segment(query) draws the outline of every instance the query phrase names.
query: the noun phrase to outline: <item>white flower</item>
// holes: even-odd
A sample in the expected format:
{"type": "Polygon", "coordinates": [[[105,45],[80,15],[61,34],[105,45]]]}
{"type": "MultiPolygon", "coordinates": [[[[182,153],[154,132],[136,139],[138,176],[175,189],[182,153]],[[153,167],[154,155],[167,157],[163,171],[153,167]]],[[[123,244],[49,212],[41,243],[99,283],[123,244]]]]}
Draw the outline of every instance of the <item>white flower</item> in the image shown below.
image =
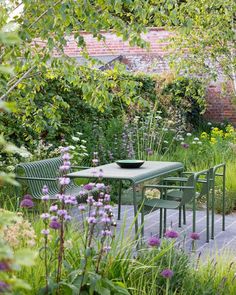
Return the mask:
{"type": "Polygon", "coordinates": [[[75,132],[80,136],[83,134],[80,132],[75,132]]]}
{"type": "Polygon", "coordinates": [[[195,140],[194,142],[193,140],[192,144],[196,144],[195,140]]]}
{"type": "Polygon", "coordinates": [[[81,140],[82,143],[86,143],[88,141],[84,140],[81,140]]]}
{"type": "Polygon", "coordinates": [[[163,141],[163,143],[168,144],[168,141],[164,140],[166,141],[163,141]]]}
{"type": "Polygon", "coordinates": [[[200,141],[196,142],[200,145],[203,143],[200,141]]]}
{"type": "Polygon", "coordinates": [[[210,122],[208,122],[207,125],[210,126],[213,124],[210,122]]]}
{"type": "Polygon", "coordinates": [[[195,136],[194,141],[199,141],[199,139],[200,138],[196,137],[195,136]]]}
{"type": "Polygon", "coordinates": [[[185,135],[189,137],[193,135],[191,133],[187,133],[187,134],[185,135]]]}
{"type": "Polygon", "coordinates": [[[79,141],[80,139],[80,138],[73,136],[71,137],[73,141],[79,141]]]}
{"type": "Polygon", "coordinates": [[[168,128],[162,128],[163,131],[168,131],[168,128]]]}

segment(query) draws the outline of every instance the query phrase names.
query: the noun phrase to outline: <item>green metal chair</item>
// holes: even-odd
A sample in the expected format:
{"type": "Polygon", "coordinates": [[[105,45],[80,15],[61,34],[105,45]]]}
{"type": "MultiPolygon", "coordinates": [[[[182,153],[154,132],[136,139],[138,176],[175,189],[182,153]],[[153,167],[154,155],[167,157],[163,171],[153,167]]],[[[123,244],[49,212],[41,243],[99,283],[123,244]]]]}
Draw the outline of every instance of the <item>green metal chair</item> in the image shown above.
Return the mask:
{"type": "MultiPolygon", "coordinates": [[[[207,184],[207,179],[203,179],[199,177],[197,180],[198,183],[201,184],[201,191],[196,193],[196,197],[197,199],[207,195],[212,187],[211,176],[213,172],[213,168],[208,169],[209,177],[208,182],[207,184]]],[[[178,182],[182,185],[187,182],[188,178],[183,175],[190,175],[195,173],[193,172],[182,172],[182,177],[170,177],[163,179],[164,183],[173,182],[178,182]]],[[[179,192],[178,190],[172,190],[167,192],[167,199],[169,200],[173,200],[180,201],[182,197],[183,192],[179,192]]],[[[184,204],[183,206],[183,223],[185,226],[186,222],[186,209],[184,204]]],[[[179,227],[181,227],[181,206],[179,209],[179,227]]],[[[209,202],[207,202],[206,214],[207,213],[208,214],[207,218],[209,218],[209,202]]],[[[208,172],[204,173],[207,174],[207,173],[208,172]]]]}
{"type": "MultiPolygon", "coordinates": [[[[210,206],[211,205],[212,212],[211,219],[211,239],[214,239],[215,217],[215,184],[217,176],[222,178],[222,231],[225,231],[225,197],[226,189],[225,185],[226,177],[226,163],[222,163],[210,168],[209,171],[209,189],[211,193],[211,204],[209,204],[208,202],[208,207],[210,206]],[[218,171],[219,169],[222,170],[220,173],[218,171]]],[[[192,174],[195,172],[182,172],[182,177],[169,177],[162,180],[165,182],[177,182],[184,183],[186,182],[188,178],[183,176],[185,175],[192,174]]],[[[172,199],[177,200],[181,198],[181,196],[179,196],[174,192],[169,192],[167,196],[167,199],[172,199]]],[[[202,190],[198,197],[199,198],[205,194],[206,194],[206,186],[202,186],[202,190]]],[[[185,206],[183,206],[183,214],[184,222],[182,223],[186,224],[186,217],[185,206]]],[[[181,209],[180,207],[179,222],[179,226],[181,226],[181,209]]],[[[206,181],[203,179],[198,179],[198,182],[203,183],[206,181]]],[[[209,207],[207,210],[208,214],[209,214],[209,207]]]]}
{"type": "Polygon", "coordinates": [[[197,231],[196,230],[196,200],[199,195],[206,195],[207,199],[207,207],[206,230],[206,241],[209,242],[209,189],[210,184],[209,179],[209,170],[204,170],[199,172],[191,174],[187,179],[184,185],[179,185],[179,186],[167,184],[168,185],[147,185],[143,187],[142,196],[143,201],[141,211],[142,232],[142,236],[144,232],[144,216],[145,210],[155,208],[153,209],[160,208],[160,223],[159,236],[162,237],[163,231],[162,225],[163,221],[163,209],[164,211],[164,232],[166,229],[166,219],[167,209],[178,209],[184,206],[188,203],[192,202],[193,206],[193,232],[197,231]],[[145,190],[148,188],[157,188],[161,190],[162,199],[145,199],[145,190]],[[205,181],[202,181],[202,187],[200,193],[197,192],[197,185],[201,176],[205,177],[205,181]],[[171,199],[167,197],[170,193],[174,194],[174,197],[179,199],[171,199]]]}
{"type": "MultiPolygon", "coordinates": [[[[62,165],[63,161],[59,156],[55,158],[47,159],[43,160],[19,164],[15,167],[16,179],[21,182],[25,182],[29,189],[32,196],[37,199],[41,199],[42,195],[42,186],[47,185],[49,189],[49,195],[51,199],[55,199],[55,195],[59,193],[59,183],[58,178],[61,177],[59,167],[62,165]]],[[[79,195],[81,191],[81,187],[75,184],[72,178],[70,182],[66,189],[66,193],[76,196],[80,196],[79,195]]],[[[72,169],[76,168],[77,169],[85,169],[90,167],[72,166],[72,169]]]]}

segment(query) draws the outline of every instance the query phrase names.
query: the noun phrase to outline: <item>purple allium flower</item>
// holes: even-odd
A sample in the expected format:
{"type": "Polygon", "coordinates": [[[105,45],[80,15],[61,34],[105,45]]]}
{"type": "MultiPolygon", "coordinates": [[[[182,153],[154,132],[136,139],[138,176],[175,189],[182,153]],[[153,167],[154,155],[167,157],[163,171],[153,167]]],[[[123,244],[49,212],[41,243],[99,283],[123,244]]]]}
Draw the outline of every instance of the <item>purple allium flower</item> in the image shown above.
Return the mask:
{"type": "Polygon", "coordinates": [[[27,199],[23,199],[20,204],[20,207],[23,208],[30,208],[34,207],[34,203],[31,199],[25,198],[27,199]]]}
{"type": "Polygon", "coordinates": [[[49,225],[49,227],[56,230],[60,228],[61,226],[61,224],[56,220],[52,220],[49,225]]]}
{"type": "Polygon", "coordinates": [[[58,216],[63,216],[67,215],[67,210],[64,209],[64,210],[61,209],[57,211],[58,216]]]}
{"type": "Polygon", "coordinates": [[[4,261],[0,261],[0,271],[6,271],[10,270],[10,267],[8,263],[4,261]]]}
{"type": "Polygon", "coordinates": [[[56,212],[58,209],[58,205],[52,205],[51,207],[50,205],[49,211],[52,212],[56,212]]]}
{"type": "Polygon", "coordinates": [[[94,186],[94,184],[92,183],[87,183],[89,184],[85,184],[83,187],[83,189],[87,190],[88,191],[93,190],[94,186]]]}
{"type": "Polygon", "coordinates": [[[27,195],[24,195],[23,199],[28,199],[32,200],[34,198],[29,194],[25,194],[27,195]]]}
{"type": "Polygon", "coordinates": [[[64,216],[65,221],[71,221],[72,217],[71,216],[67,214],[67,215],[64,216]]]}
{"type": "Polygon", "coordinates": [[[192,232],[190,235],[190,238],[193,240],[199,240],[200,238],[200,234],[196,232],[192,232]]]}
{"type": "Polygon", "coordinates": [[[60,177],[59,180],[60,185],[68,185],[70,182],[70,178],[66,177],[60,177]]]}
{"type": "Polygon", "coordinates": [[[42,213],[40,217],[44,220],[49,219],[50,218],[50,214],[46,213],[43,213],[43,215],[42,213]]]}
{"type": "Polygon", "coordinates": [[[49,232],[51,232],[47,229],[43,229],[41,232],[41,234],[45,235],[49,235],[49,232]]]}
{"type": "Polygon", "coordinates": [[[103,230],[102,229],[101,234],[103,237],[111,236],[112,234],[113,233],[109,230],[103,230]]]}
{"type": "Polygon", "coordinates": [[[172,277],[174,274],[174,272],[170,269],[165,269],[161,272],[161,276],[168,279],[172,277]]]}
{"type": "Polygon", "coordinates": [[[182,143],[181,145],[184,149],[188,149],[189,148],[189,144],[185,143],[182,143]]]}
{"type": "Polygon", "coordinates": [[[4,293],[3,294],[8,291],[9,291],[10,287],[10,285],[2,281],[0,281],[0,293],[4,293]]]}
{"type": "Polygon", "coordinates": [[[82,204],[81,203],[78,207],[79,211],[85,211],[86,209],[84,205],[82,204]]]}
{"type": "Polygon", "coordinates": [[[160,239],[154,236],[151,236],[148,240],[148,245],[152,247],[156,247],[160,246],[161,242],[160,239]]]}
{"type": "Polygon", "coordinates": [[[88,196],[87,200],[86,200],[88,204],[92,205],[94,202],[93,196],[88,196]]]}
{"type": "Polygon", "coordinates": [[[62,155],[62,159],[65,161],[69,161],[71,158],[70,154],[69,153],[65,153],[62,155]]]}
{"type": "Polygon", "coordinates": [[[43,198],[40,198],[44,201],[48,201],[50,198],[50,196],[48,194],[41,197],[43,198]]]}
{"type": "Polygon", "coordinates": [[[165,233],[165,237],[173,239],[177,238],[179,236],[178,232],[177,232],[173,230],[167,230],[165,233]]]}
{"type": "Polygon", "coordinates": [[[98,190],[103,189],[105,188],[105,184],[103,183],[97,183],[96,185],[97,189],[100,189],[98,190]]]}
{"type": "Polygon", "coordinates": [[[48,195],[49,189],[48,191],[48,186],[46,185],[44,185],[42,189],[42,193],[46,195],[47,193],[48,195]]]}
{"type": "Polygon", "coordinates": [[[112,210],[112,206],[110,205],[105,205],[104,208],[106,210],[110,210],[108,211],[112,210]]]}
{"type": "Polygon", "coordinates": [[[97,222],[96,218],[94,217],[87,217],[87,222],[90,224],[96,224],[97,222]]]}

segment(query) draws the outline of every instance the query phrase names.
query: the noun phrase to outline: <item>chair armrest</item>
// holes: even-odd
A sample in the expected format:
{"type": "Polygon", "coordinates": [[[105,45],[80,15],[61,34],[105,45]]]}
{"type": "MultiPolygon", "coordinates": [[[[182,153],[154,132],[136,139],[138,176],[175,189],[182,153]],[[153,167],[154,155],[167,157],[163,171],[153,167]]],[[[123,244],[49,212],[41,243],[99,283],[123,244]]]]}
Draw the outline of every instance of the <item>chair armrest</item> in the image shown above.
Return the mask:
{"type": "MultiPolygon", "coordinates": [[[[187,171],[186,172],[182,172],[182,174],[193,174],[197,172],[187,171]]],[[[208,173],[206,172],[204,172],[200,174],[202,174],[203,175],[208,173]]]]}
{"type": "MultiPolygon", "coordinates": [[[[174,182],[172,181],[187,182],[188,180],[188,178],[180,177],[167,177],[169,178],[164,178],[163,181],[170,181],[174,182]]],[[[199,178],[197,181],[199,183],[204,183],[207,181],[204,179],[199,178]]]]}
{"type": "Polygon", "coordinates": [[[17,176],[14,178],[21,180],[27,180],[42,181],[58,181],[58,178],[44,178],[30,177],[25,177],[17,176]]]}
{"type": "Polygon", "coordinates": [[[143,190],[147,188],[159,188],[174,189],[194,189],[194,187],[192,186],[181,186],[165,185],[147,185],[143,187],[143,190]]]}

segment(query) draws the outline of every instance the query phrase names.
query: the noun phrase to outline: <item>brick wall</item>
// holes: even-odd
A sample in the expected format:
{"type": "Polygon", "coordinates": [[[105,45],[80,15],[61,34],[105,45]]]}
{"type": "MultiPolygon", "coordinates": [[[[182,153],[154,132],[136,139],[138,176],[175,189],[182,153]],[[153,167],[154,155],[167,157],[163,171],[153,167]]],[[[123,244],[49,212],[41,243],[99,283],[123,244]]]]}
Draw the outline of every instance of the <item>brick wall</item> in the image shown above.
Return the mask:
{"type": "Polygon", "coordinates": [[[211,84],[213,85],[209,85],[208,89],[207,98],[207,103],[208,105],[207,110],[205,114],[205,118],[209,119],[209,120],[217,122],[228,121],[232,123],[232,124],[236,126],[236,106],[234,102],[232,100],[232,86],[228,84],[227,91],[223,91],[221,85],[219,84],[211,84]]]}
{"type": "MultiPolygon", "coordinates": [[[[166,38],[172,34],[160,28],[151,28],[147,34],[143,34],[144,39],[150,42],[150,50],[129,46],[128,42],[123,40],[111,32],[101,32],[107,40],[104,41],[97,41],[91,34],[84,32],[81,33],[85,40],[88,52],[91,56],[114,55],[122,55],[122,62],[127,65],[127,69],[134,72],[157,73],[161,73],[169,70],[168,63],[168,52],[163,48],[168,44],[166,38]]],[[[223,94],[221,90],[220,84],[216,85],[210,85],[208,89],[207,101],[208,105],[207,111],[205,117],[209,120],[220,122],[226,120],[233,123],[236,127],[236,108],[232,101],[230,92],[223,94]]],[[[77,47],[76,43],[72,37],[68,37],[67,44],[65,47],[65,53],[71,57],[77,57],[81,55],[81,50],[77,47]]],[[[57,51],[54,56],[58,56],[57,51]]],[[[43,46],[43,42],[39,45],[43,46]]]]}

